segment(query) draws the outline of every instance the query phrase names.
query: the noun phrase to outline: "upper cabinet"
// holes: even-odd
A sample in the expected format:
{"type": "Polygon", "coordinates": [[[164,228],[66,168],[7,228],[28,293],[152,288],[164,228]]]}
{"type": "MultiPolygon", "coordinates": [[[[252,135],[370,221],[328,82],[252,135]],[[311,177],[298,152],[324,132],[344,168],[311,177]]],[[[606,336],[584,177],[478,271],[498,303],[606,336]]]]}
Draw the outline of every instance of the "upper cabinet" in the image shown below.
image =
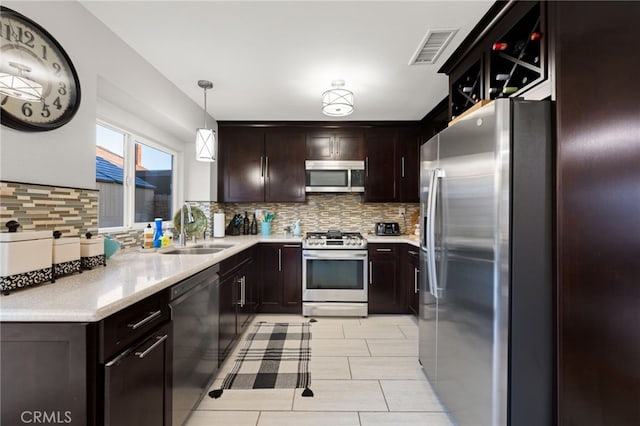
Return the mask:
{"type": "Polygon", "coordinates": [[[419,202],[419,156],[420,136],[417,127],[383,127],[369,129],[365,134],[365,185],[364,202],[419,202]]]}
{"type": "Polygon", "coordinates": [[[364,141],[362,132],[357,130],[343,130],[337,131],[315,130],[307,131],[306,140],[306,160],[363,160],[365,156],[364,153],[364,141]]]}
{"type": "Polygon", "coordinates": [[[551,95],[551,87],[549,83],[548,54],[550,36],[547,26],[545,2],[511,2],[496,4],[470,34],[439,71],[449,75],[449,114],[452,119],[485,100],[491,100],[502,97],[521,97],[535,99],[542,99],[551,95]],[[499,16],[498,20],[492,21],[495,16],[499,16]]]}
{"type": "Polygon", "coordinates": [[[291,129],[233,126],[219,126],[220,171],[219,176],[219,199],[224,202],[301,202],[305,201],[305,183],[304,160],[305,153],[304,132],[291,129]]]}

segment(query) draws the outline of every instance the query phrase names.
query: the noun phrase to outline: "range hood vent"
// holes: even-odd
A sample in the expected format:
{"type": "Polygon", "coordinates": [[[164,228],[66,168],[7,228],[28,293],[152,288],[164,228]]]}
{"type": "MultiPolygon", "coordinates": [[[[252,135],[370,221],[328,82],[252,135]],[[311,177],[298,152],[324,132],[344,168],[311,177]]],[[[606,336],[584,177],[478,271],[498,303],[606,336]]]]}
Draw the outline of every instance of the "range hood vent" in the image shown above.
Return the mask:
{"type": "Polygon", "coordinates": [[[436,60],[458,31],[457,29],[440,29],[438,30],[428,30],[426,34],[409,63],[411,65],[434,64],[436,60]]]}

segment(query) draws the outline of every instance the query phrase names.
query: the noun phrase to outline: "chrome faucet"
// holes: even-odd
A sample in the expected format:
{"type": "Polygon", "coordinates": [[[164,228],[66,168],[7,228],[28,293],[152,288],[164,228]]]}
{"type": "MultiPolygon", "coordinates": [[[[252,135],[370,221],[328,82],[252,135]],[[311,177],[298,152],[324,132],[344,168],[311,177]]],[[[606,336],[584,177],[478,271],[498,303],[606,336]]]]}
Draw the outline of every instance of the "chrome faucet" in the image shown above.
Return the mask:
{"type": "Polygon", "coordinates": [[[195,220],[193,216],[190,204],[185,201],[181,207],[180,224],[181,224],[180,229],[180,236],[179,234],[180,241],[180,245],[185,248],[187,240],[186,237],[186,232],[184,224],[184,207],[187,206],[187,217],[188,223],[193,223],[195,220]]]}

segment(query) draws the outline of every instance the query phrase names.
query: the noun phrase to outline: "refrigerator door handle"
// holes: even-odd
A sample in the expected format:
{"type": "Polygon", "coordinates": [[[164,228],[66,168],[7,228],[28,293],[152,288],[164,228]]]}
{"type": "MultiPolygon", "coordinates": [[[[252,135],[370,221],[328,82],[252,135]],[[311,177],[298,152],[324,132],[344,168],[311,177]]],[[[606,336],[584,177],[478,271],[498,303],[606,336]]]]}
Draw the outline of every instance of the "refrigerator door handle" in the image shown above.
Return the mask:
{"type": "Polygon", "coordinates": [[[437,280],[435,253],[435,214],[437,207],[437,198],[439,187],[439,182],[441,178],[445,176],[444,170],[437,168],[431,172],[429,195],[427,208],[428,212],[427,215],[428,219],[427,224],[427,236],[428,242],[427,259],[428,273],[430,292],[434,298],[439,298],[439,288],[437,280]]]}

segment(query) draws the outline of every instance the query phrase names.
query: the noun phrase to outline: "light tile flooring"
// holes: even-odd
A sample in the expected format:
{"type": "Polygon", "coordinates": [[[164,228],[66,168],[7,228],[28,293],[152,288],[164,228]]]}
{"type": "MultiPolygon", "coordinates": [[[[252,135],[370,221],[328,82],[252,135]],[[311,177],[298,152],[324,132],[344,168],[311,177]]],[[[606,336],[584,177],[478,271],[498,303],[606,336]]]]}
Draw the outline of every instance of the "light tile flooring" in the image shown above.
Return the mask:
{"type": "MultiPolygon", "coordinates": [[[[188,421],[186,426],[438,426],[452,426],[418,363],[417,327],[415,318],[408,315],[383,315],[357,318],[318,317],[311,327],[311,387],[315,397],[301,397],[302,389],[225,390],[221,398],[215,399],[206,396],[188,421]]],[[[292,315],[257,315],[254,321],[302,322],[309,319],[292,315]]],[[[234,365],[235,351],[222,365],[212,389],[219,389],[223,379],[234,365]]],[[[236,347],[236,353],[243,345],[242,340],[236,347]]]]}

